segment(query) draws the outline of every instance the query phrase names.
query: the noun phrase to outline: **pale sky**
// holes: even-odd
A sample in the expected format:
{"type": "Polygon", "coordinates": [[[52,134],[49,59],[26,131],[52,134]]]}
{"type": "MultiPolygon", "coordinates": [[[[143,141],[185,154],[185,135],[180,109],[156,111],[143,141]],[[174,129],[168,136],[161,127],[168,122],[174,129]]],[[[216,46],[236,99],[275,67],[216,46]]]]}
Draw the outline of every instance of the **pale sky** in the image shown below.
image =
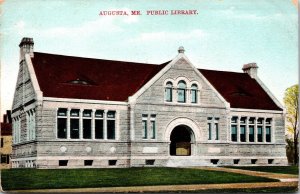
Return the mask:
{"type": "Polygon", "coordinates": [[[178,46],[184,46],[188,58],[198,68],[240,72],[243,64],[254,62],[259,66],[258,75],[265,84],[281,103],[286,88],[298,83],[298,26],[297,9],[292,0],[191,0],[187,1],[181,0],[47,0],[43,1],[33,0],[20,1],[16,0],[0,1],[1,11],[0,21],[1,43],[1,116],[7,109],[11,109],[18,71],[19,51],[18,45],[23,37],[32,37],[35,43],[34,50],[40,52],[104,59],[153,63],[162,63],[172,59],[177,55],[178,46]],[[146,15],[146,10],[197,10],[197,15],[158,15],[154,16],[146,15]],[[99,12],[111,10],[124,11],[141,10],[142,16],[99,16],[99,12]]]}

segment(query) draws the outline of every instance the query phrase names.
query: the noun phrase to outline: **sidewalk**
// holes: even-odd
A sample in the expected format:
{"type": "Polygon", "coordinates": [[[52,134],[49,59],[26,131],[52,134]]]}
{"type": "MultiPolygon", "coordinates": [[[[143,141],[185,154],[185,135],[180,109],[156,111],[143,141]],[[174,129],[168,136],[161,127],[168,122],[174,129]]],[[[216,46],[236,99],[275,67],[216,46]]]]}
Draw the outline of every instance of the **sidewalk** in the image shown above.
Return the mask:
{"type": "Polygon", "coordinates": [[[191,167],[191,168],[207,170],[220,171],[235,173],[248,175],[253,176],[263,177],[268,178],[281,180],[279,181],[284,182],[290,181],[292,182],[294,181],[298,181],[298,175],[285,174],[273,173],[257,171],[253,171],[247,170],[238,169],[219,167],[191,167]]]}
{"type": "Polygon", "coordinates": [[[49,192],[53,193],[58,192],[99,192],[109,193],[116,192],[124,193],[131,192],[159,192],[182,191],[193,191],[197,190],[218,189],[230,189],[253,188],[259,188],[282,187],[296,187],[298,184],[298,182],[269,182],[267,183],[242,183],[220,184],[206,184],[200,185],[202,184],[194,185],[177,185],[155,186],[147,186],[125,187],[116,187],[94,188],[89,188],[67,189],[53,189],[35,190],[31,190],[9,191],[12,192],[38,192],[40,193],[45,192],[49,192]]]}

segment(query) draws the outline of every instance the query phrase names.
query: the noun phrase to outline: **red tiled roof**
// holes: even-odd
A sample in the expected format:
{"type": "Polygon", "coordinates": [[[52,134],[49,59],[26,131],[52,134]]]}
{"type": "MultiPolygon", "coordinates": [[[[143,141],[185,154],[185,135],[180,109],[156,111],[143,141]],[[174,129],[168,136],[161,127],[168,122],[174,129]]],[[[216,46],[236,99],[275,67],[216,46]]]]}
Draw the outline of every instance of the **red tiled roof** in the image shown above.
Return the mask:
{"type": "MultiPolygon", "coordinates": [[[[66,56],[42,53],[35,52],[32,61],[39,84],[44,96],[49,97],[102,100],[117,101],[127,101],[129,96],[133,95],[165,66],[170,62],[167,62],[160,65],[139,63],[116,61],[66,56]]],[[[232,108],[262,109],[269,110],[282,110],[273,101],[257,82],[246,73],[240,73],[198,69],[225,99],[229,102],[232,108]]]]}
{"type": "Polygon", "coordinates": [[[206,78],[225,99],[229,103],[231,108],[259,109],[268,110],[283,110],[277,106],[256,80],[251,78],[247,73],[228,72],[211,70],[199,69],[199,70],[206,78]]]}
{"type": "Polygon", "coordinates": [[[32,61],[39,84],[44,96],[49,97],[84,99],[104,100],[115,101],[127,101],[129,96],[134,94],[169,62],[159,65],[139,63],[116,61],[96,59],[76,57],[48,54],[35,52],[32,61]]]}
{"type": "Polygon", "coordinates": [[[1,123],[1,136],[11,136],[12,134],[12,124],[10,123],[1,123]]]}

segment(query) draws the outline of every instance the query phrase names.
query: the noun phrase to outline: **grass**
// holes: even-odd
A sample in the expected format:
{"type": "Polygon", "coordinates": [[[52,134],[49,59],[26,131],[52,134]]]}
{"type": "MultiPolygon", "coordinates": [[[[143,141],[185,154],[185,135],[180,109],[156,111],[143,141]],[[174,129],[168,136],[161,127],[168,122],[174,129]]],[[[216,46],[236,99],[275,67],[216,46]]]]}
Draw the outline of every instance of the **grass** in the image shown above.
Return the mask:
{"type": "Polygon", "coordinates": [[[1,176],[2,178],[2,186],[4,190],[40,189],[78,188],[116,187],[121,186],[136,186],[159,185],[197,184],[229,183],[260,182],[274,182],[278,180],[232,173],[196,169],[174,168],[158,168],[127,168],[105,169],[26,169],[12,169],[2,170],[1,176]]]}
{"type": "Polygon", "coordinates": [[[269,172],[274,173],[289,174],[298,175],[299,173],[299,167],[297,166],[229,166],[227,168],[243,169],[246,170],[256,171],[269,172]]]}

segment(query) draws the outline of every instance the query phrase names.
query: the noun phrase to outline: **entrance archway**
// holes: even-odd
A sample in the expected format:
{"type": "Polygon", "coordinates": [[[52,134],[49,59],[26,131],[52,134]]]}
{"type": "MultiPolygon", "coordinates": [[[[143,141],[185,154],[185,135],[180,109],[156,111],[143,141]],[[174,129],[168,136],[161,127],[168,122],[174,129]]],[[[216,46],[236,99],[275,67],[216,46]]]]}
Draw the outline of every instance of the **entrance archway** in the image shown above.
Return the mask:
{"type": "Polygon", "coordinates": [[[188,126],[184,125],[179,125],[174,128],[171,133],[170,138],[171,143],[170,144],[170,155],[173,156],[190,156],[192,151],[192,144],[195,140],[195,138],[193,132],[188,126]]]}

